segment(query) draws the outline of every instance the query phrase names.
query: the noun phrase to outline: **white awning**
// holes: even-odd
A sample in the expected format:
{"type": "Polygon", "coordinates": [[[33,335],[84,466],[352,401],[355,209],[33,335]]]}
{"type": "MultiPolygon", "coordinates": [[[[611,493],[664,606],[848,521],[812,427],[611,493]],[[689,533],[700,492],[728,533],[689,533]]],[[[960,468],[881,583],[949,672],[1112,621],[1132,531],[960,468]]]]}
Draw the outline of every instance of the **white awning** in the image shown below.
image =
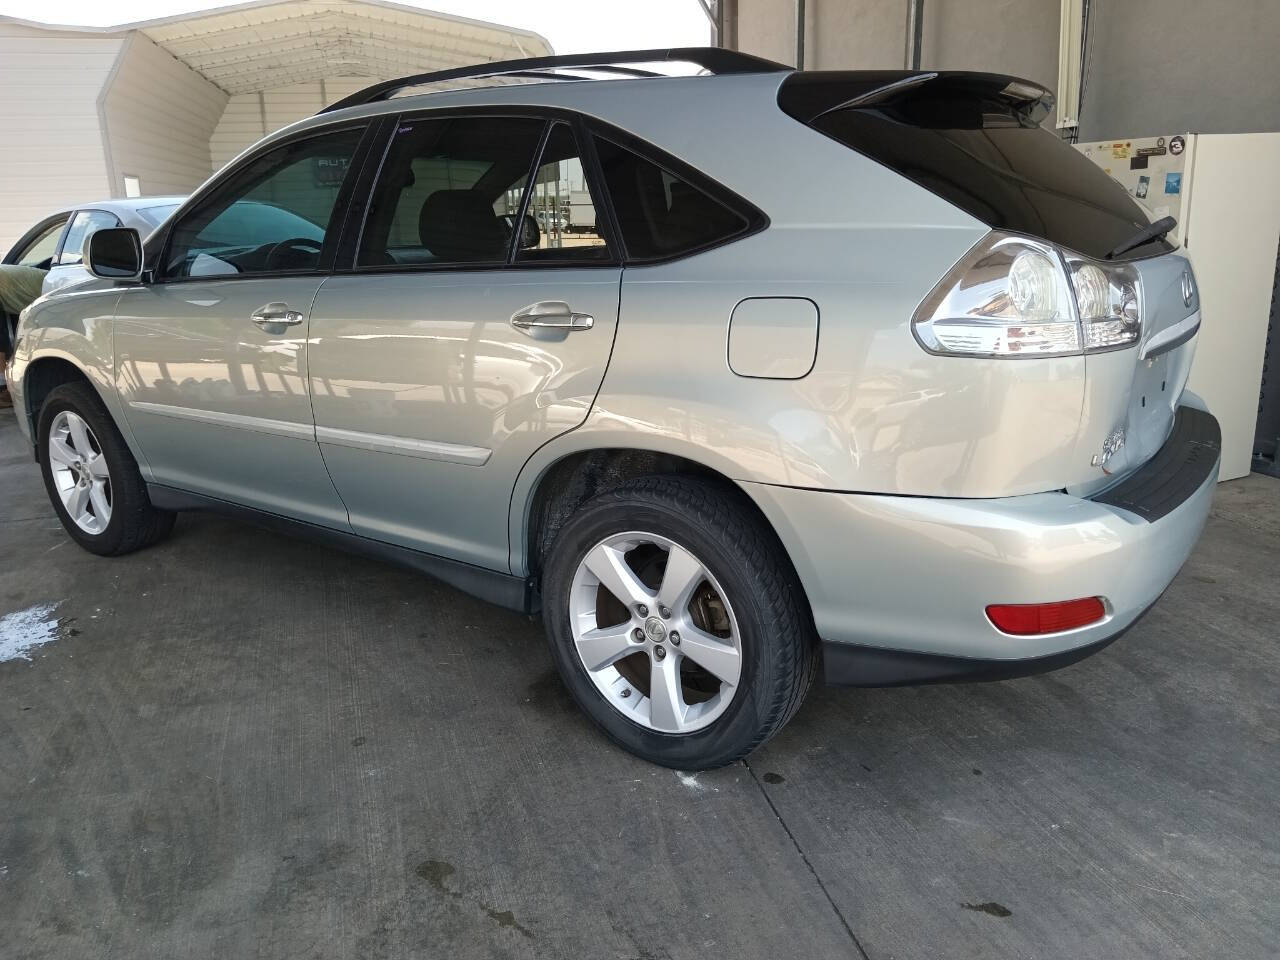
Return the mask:
{"type": "Polygon", "coordinates": [[[486,62],[551,55],[550,43],[536,33],[379,0],[259,0],[248,3],[105,28],[36,26],[63,31],[104,34],[138,31],[232,96],[342,75],[383,79],[486,62]]]}

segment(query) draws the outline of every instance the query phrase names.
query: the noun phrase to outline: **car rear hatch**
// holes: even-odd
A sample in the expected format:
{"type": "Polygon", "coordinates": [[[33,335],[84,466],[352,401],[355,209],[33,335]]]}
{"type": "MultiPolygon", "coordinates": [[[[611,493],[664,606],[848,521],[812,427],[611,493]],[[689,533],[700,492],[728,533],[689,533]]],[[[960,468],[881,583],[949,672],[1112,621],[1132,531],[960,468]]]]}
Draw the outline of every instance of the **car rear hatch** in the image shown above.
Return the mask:
{"type": "MultiPolygon", "coordinates": [[[[779,106],[792,117],[920,185],[1003,234],[1032,238],[1055,247],[1071,277],[1085,263],[1127,276],[1136,295],[1141,325],[1135,342],[1089,345],[1087,322],[1082,330],[1085,382],[1075,454],[1061,475],[1061,487],[1085,496],[1107,487],[1151,458],[1169,436],[1190,367],[1200,305],[1189,263],[1164,236],[1141,237],[1151,226],[1149,217],[1121,185],[1040,123],[1052,110],[1052,94],[1038,84],[1002,75],[980,73],[863,71],[792,73],[779,89],[779,106]]],[[[1008,359],[1011,364],[1026,362],[1026,354],[1008,359]]]]}
{"type": "Polygon", "coordinates": [[[1200,318],[1199,300],[1189,262],[1181,254],[1171,253],[1135,262],[1142,305],[1142,334],[1138,345],[1119,350],[1086,354],[1086,388],[1075,462],[1091,472],[1067,484],[1070,492],[1086,496],[1106,487],[1148,461],[1158,452],[1173,428],[1174,418],[1190,372],[1200,318]]]}

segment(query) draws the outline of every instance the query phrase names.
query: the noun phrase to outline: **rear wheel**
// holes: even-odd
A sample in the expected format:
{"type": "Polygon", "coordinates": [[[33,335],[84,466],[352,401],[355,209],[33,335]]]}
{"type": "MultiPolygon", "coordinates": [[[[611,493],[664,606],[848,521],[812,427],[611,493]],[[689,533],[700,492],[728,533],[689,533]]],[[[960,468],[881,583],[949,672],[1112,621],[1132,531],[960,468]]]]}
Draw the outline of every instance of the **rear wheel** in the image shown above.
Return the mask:
{"type": "Polygon", "coordinates": [[[87,550],[102,555],[119,555],[145,547],[165,537],[173,527],[174,513],[155,509],[150,502],[137,464],[98,395],[88,384],[74,383],[55,387],[41,408],[38,427],[42,471],[48,495],[67,533],[87,550]]]}
{"type": "Polygon", "coordinates": [[[548,560],[543,607],[552,654],[563,678],[580,705],[620,746],[652,762],[684,769],[710,768],[735,761],[777,732],[798,708],[816,673],[819,651],[795,575],[770,530],[728,490],[693,477],[652,477],[638,480],[589,501],[560,530],[548,560]]]}

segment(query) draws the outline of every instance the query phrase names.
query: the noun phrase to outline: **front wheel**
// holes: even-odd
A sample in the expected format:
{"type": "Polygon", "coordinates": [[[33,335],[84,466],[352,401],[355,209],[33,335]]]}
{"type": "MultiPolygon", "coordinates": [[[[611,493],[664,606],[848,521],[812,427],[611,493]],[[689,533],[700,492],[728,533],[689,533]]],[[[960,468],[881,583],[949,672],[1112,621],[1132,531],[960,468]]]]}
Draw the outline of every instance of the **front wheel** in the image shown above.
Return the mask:
{"type": "Polygon", "coordinates": [[[136,462],[94,388],[84,383],[70,383],[53,389],[40,410],[37,436],[40,445],[42,474],[50,500],[67,533],[88,551],[102,555],[123,555],[156,542],[171,532],[175,514],[153,508],[136,462]]]}
{"type": "Polygon", "coordinates": [[[680,769],[704,769],[723,765],[744,756],[778,731],[799,707],[817,672],[818,646],[798,580],[774,535],[732,489],[690,477],[647,477],[605,493],[586,503],[561,529],[550,552],[544,583],[544,612],[551,651],[558,670],[578,703],[614,741],[645,760],[680,769]]]}

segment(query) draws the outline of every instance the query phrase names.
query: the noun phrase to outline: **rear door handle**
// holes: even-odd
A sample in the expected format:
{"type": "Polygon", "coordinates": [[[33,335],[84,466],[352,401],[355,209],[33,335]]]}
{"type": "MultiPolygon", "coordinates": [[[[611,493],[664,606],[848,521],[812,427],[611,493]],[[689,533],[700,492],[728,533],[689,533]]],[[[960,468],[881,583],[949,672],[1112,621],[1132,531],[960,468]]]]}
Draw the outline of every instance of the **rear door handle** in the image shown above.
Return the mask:
{"type": "Polygon", "coordinates": [[[559,301],[544,301],[528,305],[510,318],[511,325],[517,329],[534,335],[539,332],[566,334],[570,332],[593,329],[594,323],[593,315],[571,311],[567,303],[559,301]]]}
{"type": "Polygon", "coordinates": [[[285,302],[272,302],[260,307],[250,316],[250,320],[262,327],[284,327],[298,325],[303,321],[303,315],[299,312],[291,309],[285,302]]]}

